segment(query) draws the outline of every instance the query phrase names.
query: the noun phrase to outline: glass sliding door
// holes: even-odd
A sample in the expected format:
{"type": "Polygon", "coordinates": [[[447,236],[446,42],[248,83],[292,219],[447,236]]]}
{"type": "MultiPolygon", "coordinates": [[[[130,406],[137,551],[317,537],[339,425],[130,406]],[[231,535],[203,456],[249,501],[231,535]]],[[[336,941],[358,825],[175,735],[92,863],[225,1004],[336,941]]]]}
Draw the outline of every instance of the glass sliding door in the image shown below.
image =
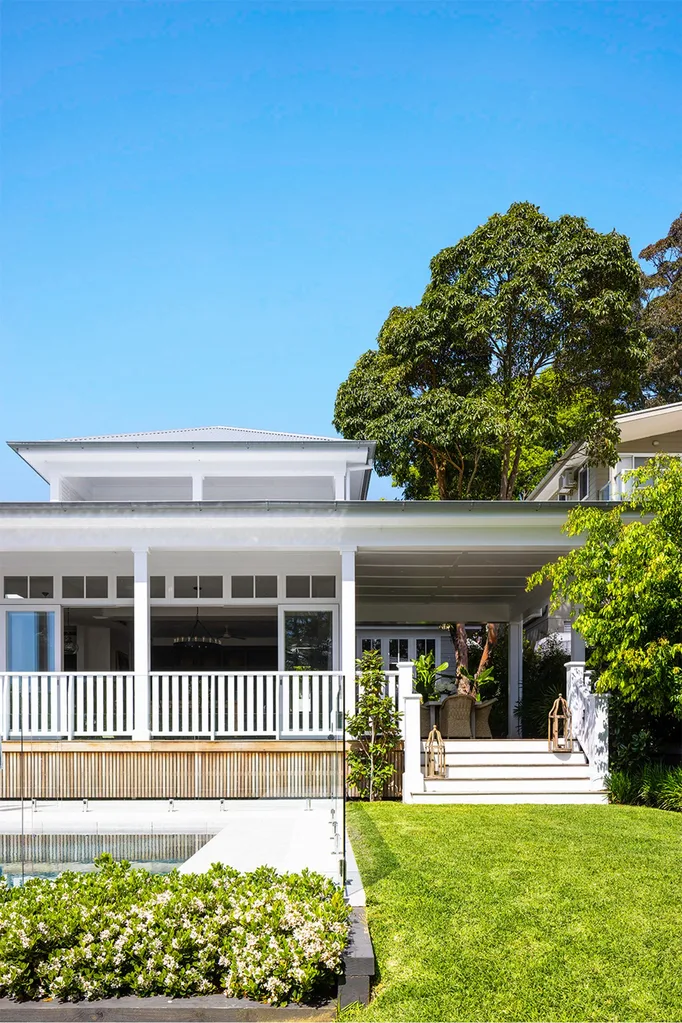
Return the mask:
{"type": "Polygon", "coordinates": [[[286,609],[282,610],[283,630],[283,670],[333,671],[335,656],[334,644],[334,613],[332,609],[286,609]]]}
{"type": "Polygon", "coordinates": [[[57,659],[57,645],[56,612],[52,610],[29,610],[16,611],[7,611],[6,656],[7,670],[15,672],[49,672],[55,670],[57,659]]]}

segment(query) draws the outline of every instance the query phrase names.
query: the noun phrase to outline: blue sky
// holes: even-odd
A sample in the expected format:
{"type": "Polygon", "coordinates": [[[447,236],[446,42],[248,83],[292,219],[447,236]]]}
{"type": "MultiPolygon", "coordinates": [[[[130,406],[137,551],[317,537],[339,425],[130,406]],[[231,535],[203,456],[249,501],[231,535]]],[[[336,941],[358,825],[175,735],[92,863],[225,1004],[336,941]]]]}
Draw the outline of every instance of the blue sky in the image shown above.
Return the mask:
{"type": "MultiPolygon", "coordinates": [[[[329,434],[335,391],[359,355],[371,346],[391,306],[419,301],[433,255],[515,200],[535,201],[548,215],[583,214],[597,230],[617,229],[629,235],[634,250],[663,235],[680,209],[682,154],[677,96],[682,95],[682,3],[373,3],[21,2],[3,3],[2,242],[2,322],[3,376],[0,438],[29,439],[214,424],[329,434]]],[[[0,455],[0,500],[44,499],[46,487],[4,445],[0,455]]],[[[380,481],[373,496],[390,492],[380,481]]]]}

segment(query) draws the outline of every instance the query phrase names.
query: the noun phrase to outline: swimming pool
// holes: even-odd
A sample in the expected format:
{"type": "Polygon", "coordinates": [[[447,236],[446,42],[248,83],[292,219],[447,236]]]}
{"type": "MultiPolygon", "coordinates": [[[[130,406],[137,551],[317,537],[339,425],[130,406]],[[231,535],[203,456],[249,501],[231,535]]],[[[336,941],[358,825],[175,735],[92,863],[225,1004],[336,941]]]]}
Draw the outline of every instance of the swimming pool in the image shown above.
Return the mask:
{"type": "Polygon", "coordinates": [[[0,871],[12,887],[34,877],[55,878],[65,870],[84,871],[95,870],[94,859],[105,851],[118,860],[129,860],[134,867],[142,867],[154,873],[167,873],[182,864],[213,837],[212,833],[190,834],[50,834],[0,835],[0,871]]]}

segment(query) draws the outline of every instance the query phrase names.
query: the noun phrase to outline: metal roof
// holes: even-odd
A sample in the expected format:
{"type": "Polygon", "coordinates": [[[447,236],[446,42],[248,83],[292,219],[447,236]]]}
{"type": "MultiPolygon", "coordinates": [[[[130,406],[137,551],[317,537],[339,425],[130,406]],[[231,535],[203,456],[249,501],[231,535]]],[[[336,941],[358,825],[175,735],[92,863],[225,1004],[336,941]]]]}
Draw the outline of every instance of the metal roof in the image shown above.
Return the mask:
{"type": "Polygon", "coordinates": [[[154,442],[177,441],[183,442],[204,441],[251,442],[286,441],[294,442],[343,440],[338,438],[223,426],[205,426],[207,427],[186,428],[93,436],[87,436],[28,442],[34,444],[40,443],[51,444],[76,443],[154,442]]]}

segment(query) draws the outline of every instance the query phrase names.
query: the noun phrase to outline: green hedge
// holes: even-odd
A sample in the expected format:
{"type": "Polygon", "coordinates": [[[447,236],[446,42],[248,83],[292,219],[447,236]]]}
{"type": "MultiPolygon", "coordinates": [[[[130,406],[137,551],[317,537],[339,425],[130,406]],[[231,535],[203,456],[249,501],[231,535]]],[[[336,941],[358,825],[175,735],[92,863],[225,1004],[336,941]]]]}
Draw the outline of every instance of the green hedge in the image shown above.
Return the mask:
{"type": "Polygon", "coordinates": [[[0,880],[0,995],[20,999],[56,999],[72,1001],[127,995],[180,997],[221,992],[232,997],[246,997],[274,1004],[305,1000],[330,993],[341,967],[349,930],[349,912],[340,889],[331,881],[311,872],[279,875],[267,866],[246,874],[216,863],[204,875],[152,874],[105,854],[97,859],[98,871],[90,873],[63,872],[56,880],[34,879],[12,889],[0,880]]]}
{"type": "Polygon", "coordinates": [[[668,767],[651,763],[639,769],[613,771],[607,780],[607,788],[610,802],[615,803],[647,806],[670,811],[682,811],[682,767],[668,767]]]}

